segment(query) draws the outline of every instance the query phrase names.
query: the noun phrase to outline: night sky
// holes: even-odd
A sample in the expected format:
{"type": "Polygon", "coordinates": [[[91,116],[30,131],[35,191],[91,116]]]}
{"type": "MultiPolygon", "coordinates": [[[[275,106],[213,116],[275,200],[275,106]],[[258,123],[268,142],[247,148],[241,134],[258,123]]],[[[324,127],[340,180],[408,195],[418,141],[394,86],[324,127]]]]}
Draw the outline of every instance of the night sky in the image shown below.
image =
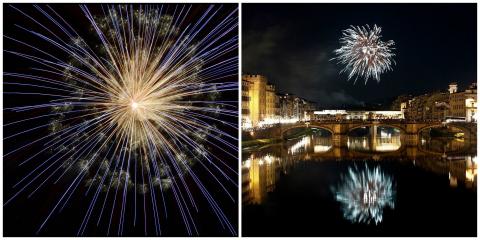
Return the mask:
{"type": "Polygon", "coordinates": [[[341,107],[389,101],[402,94],[420,94],[436,90],[446,90],[450,82],[457,81],[461,90],[476,80],[476,57],[477,47],[476,4],[242,4],[242,72],[266,75],[271,83],[275,84],[279,92],[289,92],[316,102],[321,107],[341,107]],[[394,70],[381,75],[381,82],[370,79],[366,86],[360,78],[354,86],[353,80],[349,81],[347,74],[338,74],[342,67],[329,60],[334,57],[333,50],[340,47],[341,31],[352,25],[366,25],[379,25],[382,29],[383,41],[394,40],[396,51],[394,70]]]}

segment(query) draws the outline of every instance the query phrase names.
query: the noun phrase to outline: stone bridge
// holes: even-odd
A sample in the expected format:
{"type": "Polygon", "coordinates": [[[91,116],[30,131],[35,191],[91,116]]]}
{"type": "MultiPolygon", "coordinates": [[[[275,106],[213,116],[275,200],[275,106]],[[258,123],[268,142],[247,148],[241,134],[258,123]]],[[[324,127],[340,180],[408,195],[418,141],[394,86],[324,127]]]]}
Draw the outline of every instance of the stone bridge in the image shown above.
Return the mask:
{"type": "Polygon", "coordinates": [[[400,130],[405,139],[407,144],[411,141],[411,145],[417,145],[419,133],[426,129],[445,126],[458,129],[464,133],[464,139],[476,139],[476,123],[459,123],[461,122],[444,123],[439,121],[417,122],[409,122],[402,120],[372,120],[370,121],[321,121],[299,122],[291,124],[278,124],[266,129],[257,130],[250,132],[251,137],[258,138],[279,138],[284,139],[285,132],[297,128],[317,128],[327,130],[332,134],[334,143],[343,139],[352,130],[363,127],[370,127],[371,135],[376,137],[377,127],[382,126],[391,127],[400,130]]]}

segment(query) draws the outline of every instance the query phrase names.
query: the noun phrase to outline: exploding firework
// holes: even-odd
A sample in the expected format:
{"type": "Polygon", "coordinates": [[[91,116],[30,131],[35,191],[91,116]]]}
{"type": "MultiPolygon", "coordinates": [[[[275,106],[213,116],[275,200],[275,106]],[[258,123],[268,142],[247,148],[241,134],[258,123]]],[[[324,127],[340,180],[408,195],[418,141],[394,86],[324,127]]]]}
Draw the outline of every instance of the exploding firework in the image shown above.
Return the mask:
{"type": "Polygon", "coordinates": [[[6,199],[5,206],[26,194],[30,197],[42,188],[52,183],[67,182],[49,212],[39,224],[37,234],[40,234],[54,214],[60,213],[74,196],[81,192],[89,199],[84,211],[77,234],[83,236],[94,218],[97,226],[102,222],[106,227],[106,234],[110,235],[115,225],[118,235],[124,234],[126,225],[134,226],[143,223],[145,235],[149,234],[147,221],[151,221],[155,235],[162,235],[161,222],[173,211],[180,215],[187,235],[199,235],[195,214],[205,208],[218,219],[219,226],[235,236],[236,230],[216,197],[220,192],[234,204],[237,185],[236,111],[237,71],[238,67],[237,48],[237,10],[214,5],[207,6],[165,5],[117,5],[101,6],[100,14],[95,14],[85,5],[79,6],[90,27],[83,31],[74,27],[50,6],[33,6],[47,23],[43,23],[32,14],[12,4],[13,10],[31,20],[37,30],[18,25],[19,29],[39,42],[38,46],[30,41],[7,35],[3,37],[28,50],[7,49],[6,52],[29,61],[34,65],[28,73],[4,72],[5,84],[16,91],[5,91],[6,95],[32,95],[41,101],[34,104],[4,108],[6,114],[18,113],[29,117],[5,123],[4,127],[23,130],[4,136],[5,145],[27,134],[42,131],[42,136],[28,141],[6,153],[4,159],[18,158],[19,152],[33,151],[35,145],[43,146],[20,161],[20,167],[31,168],[13,187],[14,193],[6,199]],[[175,210],[169,209],[168,198],[174,199],[175,210]],[[200,197],[207,205],[202,207],[198,202],[200,197]],[[233,98],[221,97],[232,93],[233,98]]]}
{"type": "Polygon", "coordinates": [[[380,83],[380,75],[388,71],[392,71],[392,66],[396,62],[392,59],[395,55],[393,52],[394,41],[390,40],[386,42],[381,41],[381,27],[374,25],[373,30],[368,25],[364,26],[352,26],[348,29],[342,31],[342,38],[340,38],[341,47],[333,52],[337,56],[331,60],[337,60],[338,63],[344,66],[340,73],[347,72],[349,81],[354,76],[356,76],[354,83],[357,81],[358,77],[364,78],[366,84],[371,77],[380,83]]]}
{"type": "Polygon", "coordinates": [[[343,182],[337,187],[333,189],[336,200],[341,204],[344,217],[348,220],[354,223],[365,223],[369,224],[372,220],[377,224],[382,222],[383,214],[383,209],[386,207],[394,208],[394,202],[395,192],[392,178],[384,174],[378,166],[371,170],[365,165],[365,169],[361,170],[349,168],[347,176],[343,176],[343,182]]]}

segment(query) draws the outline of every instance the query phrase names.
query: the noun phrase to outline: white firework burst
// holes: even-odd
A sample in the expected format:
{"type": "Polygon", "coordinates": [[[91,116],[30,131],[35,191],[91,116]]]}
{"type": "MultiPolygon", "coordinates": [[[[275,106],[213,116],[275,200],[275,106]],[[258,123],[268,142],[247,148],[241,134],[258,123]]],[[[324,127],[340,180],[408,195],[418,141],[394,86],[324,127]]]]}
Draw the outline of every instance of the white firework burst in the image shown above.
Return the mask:
{"type": "Polygon", "coordinates": [[[337,60],[337,63],[344,66],[340,73],[347,72],[349,81],[354,76],[356,76],[354,83],[357,81],[358,77],[364,78],[366,84],[371,77],[380,83],[380,75],[388,71],[392,71],[392,65],[396,64],[392,57],[396,56],[393,52],[395,43],[391,40],[384,42],[381,40],[382,36],[381,34],[382,28],[374,25],[373,29],[368,25],[363,26],[351,26],[347,29],[342,31],[342,36],[340,39],[341,48],[334,50],[335,57],[331,60],[337,60]]]}
{"type": "Polygon", "coordinates": [[[365,165],[365,169],[361,170],[349,168],[348,173],[343,179],[342,184],[332,190],[335,194],[335,198],[342,206],[342,210],[345,218],[354,223],[365,223],[369,224],[373,221],[377,224],[383,221],[383,209],[388,206],[394,210],[394,204],[395,192],[392,178],[384,174],[378,166],[371,170],[365,165]]]}

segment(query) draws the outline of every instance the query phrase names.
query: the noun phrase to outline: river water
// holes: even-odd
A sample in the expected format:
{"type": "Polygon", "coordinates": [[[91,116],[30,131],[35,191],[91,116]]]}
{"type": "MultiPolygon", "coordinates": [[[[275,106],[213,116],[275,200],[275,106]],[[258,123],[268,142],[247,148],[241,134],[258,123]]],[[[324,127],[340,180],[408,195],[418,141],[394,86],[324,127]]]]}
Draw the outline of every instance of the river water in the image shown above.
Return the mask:
{"type": "Polygon", "coordinates": [[[242,153],[242,228],[243,236],[476,236],[477,190],[477,168],[476,143],[461,139],[420,137],[417,146],[406,145],[402,135],[390,132],[373,137],[369,136],[358,137],[346,136],[346,143],[341,146],[334,146],[332,137],[319,134],[309,134],[274,145],[252,149],[244,149],[242,153]]]}

